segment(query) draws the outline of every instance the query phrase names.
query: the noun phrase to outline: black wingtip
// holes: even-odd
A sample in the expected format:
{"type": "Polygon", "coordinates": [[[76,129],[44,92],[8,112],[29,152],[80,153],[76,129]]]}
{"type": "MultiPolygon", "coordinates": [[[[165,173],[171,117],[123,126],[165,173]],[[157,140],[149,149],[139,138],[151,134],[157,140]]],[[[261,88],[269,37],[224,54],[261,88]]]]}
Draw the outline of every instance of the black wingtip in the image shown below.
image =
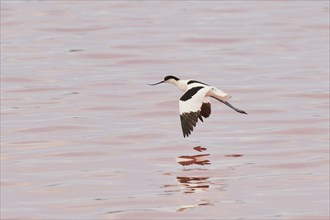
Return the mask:
{"type": "Polygon", "coordinates": [[[185,133],[183,134],[184,138],[188,137],[190,134],[189,133],[185,133]]]}
{"type": "Polygon", "coordinates": [[[201,115],[198,115],[199,119],[203,122],[203,119],[201,115]]]}
{"type": "Polygon", "coordinates": [[[198,112],[188,112],[180,114],[180,118],[182,129],[183,134],[184,138],[190,136],[194,128],[195,127],[197,122],[198,122],[199,114],[198,112]]]}

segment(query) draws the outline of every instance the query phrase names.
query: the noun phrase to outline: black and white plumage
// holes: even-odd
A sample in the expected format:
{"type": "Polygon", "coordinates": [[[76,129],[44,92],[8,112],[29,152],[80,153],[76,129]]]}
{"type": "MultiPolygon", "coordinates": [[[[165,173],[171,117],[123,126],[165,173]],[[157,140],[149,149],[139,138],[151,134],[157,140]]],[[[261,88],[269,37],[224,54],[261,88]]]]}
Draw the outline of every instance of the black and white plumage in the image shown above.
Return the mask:
{"type": "Polygon", "coordinates": [[[163,81],[153,84],[148,85],[157,85],[161,83],[170,83],[175,85],[181,90],[185,92],[181,98],[179,102],[180,112],[180,117],[183,134],[184,137],[188,137],[191,133],[199,120],[203,122],[203,118],[208,118],[211,113],[211,109],[210,98],[214,98],[223,103],[237,112],[244,114],[248,114],[245,111],[238,109],[230,104],[228,101],[231,97],[231,96],[221,90],[217,88],[195,80],[182,80],[174,76],[169,75],[165,77],[163,81]]]}

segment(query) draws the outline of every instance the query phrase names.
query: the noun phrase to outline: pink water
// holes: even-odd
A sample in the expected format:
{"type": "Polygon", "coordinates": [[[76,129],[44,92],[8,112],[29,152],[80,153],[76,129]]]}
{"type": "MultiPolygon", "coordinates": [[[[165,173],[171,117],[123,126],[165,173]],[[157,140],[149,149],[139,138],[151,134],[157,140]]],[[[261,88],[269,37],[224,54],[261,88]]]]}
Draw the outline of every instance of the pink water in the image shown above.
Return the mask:
{"type": "Polygon", "coordinates": [[[329,219],[329,3],[325,1],[170,1],[1,1],[1,219],[301,219],[329,219]],[[212,102],[212,116],[197,127],[189,138],[183,139],[178,114],[178,100],[182,93],[170,84],[149,87],[145,84],[157,82],[169,74],[203,81],[216,86],[233,96],[232,104],[246,111],[248,115],[238,114],[220,103],[212,102]],[[207,149],[200,152],[193,149],[198,146],[207,149]],[[180,158],[190,158],[187,163],[180,162],[180,158]]]}

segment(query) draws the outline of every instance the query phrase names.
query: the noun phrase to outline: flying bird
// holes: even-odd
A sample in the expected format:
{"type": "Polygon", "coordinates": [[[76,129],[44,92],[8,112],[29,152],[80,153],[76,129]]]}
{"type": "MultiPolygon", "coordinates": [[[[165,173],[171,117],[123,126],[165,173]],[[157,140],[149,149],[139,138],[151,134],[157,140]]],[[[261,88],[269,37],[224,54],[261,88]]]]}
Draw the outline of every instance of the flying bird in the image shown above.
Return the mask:
{"type": "Polygon", "coordinates": [[[210,98],[213,98],[221,102],[229,107],[239,113],[246,114],[246,112],[235,107],[227,101],[232,97],[221,90],[217,88],[201,82],[194,80],[182,80],[172,75],[168,75],[161,81],[157,83],[151,84],[147,84],[152,86],[157,85],[163,83],[169,83],[174,85],[184,92],[185,92],[181,98],[179,102],[180,114],[181,125],[183,133],[184,138],[189,136],[198,122],[198,119],[203,122],[203,118],[208,118],[211,113],[211,107],[210,98]]]}

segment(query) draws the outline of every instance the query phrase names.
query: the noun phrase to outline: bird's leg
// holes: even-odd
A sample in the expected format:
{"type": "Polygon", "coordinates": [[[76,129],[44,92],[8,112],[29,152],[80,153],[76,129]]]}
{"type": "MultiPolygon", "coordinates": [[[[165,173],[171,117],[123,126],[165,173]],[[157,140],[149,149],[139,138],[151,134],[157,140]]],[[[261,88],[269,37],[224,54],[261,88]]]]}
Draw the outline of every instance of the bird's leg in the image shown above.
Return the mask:
{"type": "Polygon", "coordinates": [[[230,104],[229,102],[225,101],[222,100],[214,97],[214,98],[223,103],[237,112],[244,114],[248,114],[246,112],[235,107],[230,104]]]}

